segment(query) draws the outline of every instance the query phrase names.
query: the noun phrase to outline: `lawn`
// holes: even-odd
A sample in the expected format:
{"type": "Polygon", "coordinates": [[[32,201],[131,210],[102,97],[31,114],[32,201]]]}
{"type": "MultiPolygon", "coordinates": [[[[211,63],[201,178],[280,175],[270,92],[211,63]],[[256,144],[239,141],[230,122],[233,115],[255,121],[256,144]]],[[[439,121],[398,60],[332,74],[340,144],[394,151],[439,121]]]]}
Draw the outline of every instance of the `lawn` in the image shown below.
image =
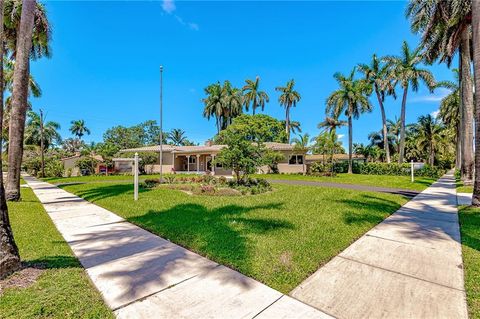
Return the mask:
{"type": "Polygon", "coordinates": [[[61,187],[114,212],[134,223],[159,235],[209,258],[239,271],[285,293],[290,291],[321,266],[348,246],[355,240],[405,203],[406,199],[397,195],[308,186],[274,185],[274,191],[254,196],[236,196],[228,197],[188,195],[180,191],[162,188],[141,191],[139,202],[133,202],[132,185],[119,183],[85,183],[87,184],[65,185],[61,187]]]}
{"type": "Polygon", "coordinates": [[[57,230],[31,190],[27,188],[22,188],[22,201],[17,203],[9,203],[11,222],[16,240],[22,259],[30,265],[40,265],[45,269],[36,282],[28,288],[8,288],[0,297],[0,318],[113,318],[111,312],[103,302],[100,295],[90,282],[84,270],[70,249],[57,230]]]}
{"type": "Polygon", "coordinates": [[[460,179],[457,179],[456,185],[457,193],[473,193],[473,186],[464,186],[463,183],[460,179]]]}
{"type": "Polygon", "coordinates": [[[258,175],[256,176],[274,180],[299,180],[312,181],[336,183],[365,185],[369,186],[386,187],[422,191],[432,184],[436,179],[424,177],[415,177],[415,180],[412,184],[410,176],[400,176],[378,175],[347,174],[338,174],[334,177],[302,175],[296,174],[267,174],[265,175],[258,175]]]}
{"type": "MultiPolygon", "coordinates": [[[[64,183],[87,182],[103,182],[107,181],[118,182],[133,182],[133,175],[111,175],[107,176],[103,175],[91,175],[89,176],[63,177],[59,177],[43,178],[43,180],[49,183],[55,184],[64,183]]],[[[140,179],[155,178],[159,178],[158,174],[154,175],[140,175],[140,179]]]]}
{"type": "Polygon", "coordinates": [[[469,318],[476,319],[480,318],[480,209],[469,207],[462,207],[459,212],[462,246],[462,250],[465,275],[465,286],[467,294],[467,299],[469,311],[469,318]]]}

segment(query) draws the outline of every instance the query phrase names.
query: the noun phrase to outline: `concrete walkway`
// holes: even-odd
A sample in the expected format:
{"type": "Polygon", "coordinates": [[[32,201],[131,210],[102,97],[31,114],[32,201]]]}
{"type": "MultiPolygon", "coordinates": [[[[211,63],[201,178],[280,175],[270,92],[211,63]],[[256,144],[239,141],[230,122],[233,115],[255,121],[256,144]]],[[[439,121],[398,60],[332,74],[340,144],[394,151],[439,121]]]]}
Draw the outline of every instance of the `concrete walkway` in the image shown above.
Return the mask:
{"type": "Polygon", "coordinates": [[[467,318],[467,311],[463,277],[463,270],[458,219],[455,181],[452,174],[447,174],[384,221],[375,227],[307,279],[291,293],[293,297],[339,318],[467,318]]]}
{"type": "Polygon", "coordinates": [[[420,193],[419,191],[396,188],[380,187],[364,185],[329,182],[310,181],[302,180],[294,180],[270,179],[266,179],[271,183],[285,184],[294,185],[317,186],[325,187],[329,187],[345,189],[353,190],[366,191],[378,192],[394,194],[401,195],[409,197],[414,197],[420,193]]]}
{"type": "MultiPolygon", "coordinates": [[[[220,265],[150,233],[128,222],[114,214],[52,185],[28,176],[23,177],[42,203],[51,218],[82,264],[94,284],[101,293],[106,303],[114,312],[117,318],[282,318],[331,318],[326,314],[226,267],[220,265]]],[[[74,299],[82,296],[69,296],[74,299]]]]}

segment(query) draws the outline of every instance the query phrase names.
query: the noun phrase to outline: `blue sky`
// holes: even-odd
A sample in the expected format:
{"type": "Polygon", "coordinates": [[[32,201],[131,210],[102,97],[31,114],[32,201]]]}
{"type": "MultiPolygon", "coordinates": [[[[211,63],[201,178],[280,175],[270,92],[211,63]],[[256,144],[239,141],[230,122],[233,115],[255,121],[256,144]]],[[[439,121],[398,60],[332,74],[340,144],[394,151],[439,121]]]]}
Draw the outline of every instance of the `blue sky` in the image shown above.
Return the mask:
{"type": "MultiPolygon", "coordinates": [[[[53,26],[52,58],[39,60],[32,63],[31,71],[43,89],[43,97],[32,100],[34,110],[45,109],[48,119],[59,122],[62,127],[61,133],[64,138],[70,137],[69,128],[71,119],[84,119],[92,132],[87,141],[101,141],[103,132],[110,127],[117,125],[133,125],[159,116],[159,66],[164,64],[164,129],[183,128],[190,139],[202,143],[216,133],[214,121],[208,121],[202,117],[203,88],[216,81],[230,80],[235,86],[242,86],[245,79],[260,75],[262,88],[270,95],[270,103],[266,105],[265,113],[280,119],[284,119],[284,111],[277,102],[278,95],[274,88],[293,78],[303,98],[291,113],[292,120],[300,121],[304,132],[319,134],[316,125],[325,117],[325,99],[337,87],[332,75],[337,71],[347,73],[359,62],[368,62],[374,52],[379,55],[399,53],[402,41],[407,40],[413,48],[418,42],[418,37],[410,32],[408,21],[404,17],[405,2],[380,1],[368,2],[288,2],[176,1],[84,2],[52,1],[45,3],[53,26]]],[[[410,93],[407,109],[407,122],[415,121],[419,115],[435,112],[438,108],[440,98],[447,93],[442,89],[431,95],[424,87],[417,93],[410,93]]],[[[354,142],[367,142],[367,134],[381,128],[381,122],[376,100],[372,97],[374,111],[354,121],[354,142]]],[[[392,119],[399,114],[401,101],[390,98],[386,101],[387,117],[392,119]]],[[[451,72],[443,65],[429,66],[438,80],[452,79],[451,72]]],[[[346,128],[338,133],[346,135],[346,128]]]]}

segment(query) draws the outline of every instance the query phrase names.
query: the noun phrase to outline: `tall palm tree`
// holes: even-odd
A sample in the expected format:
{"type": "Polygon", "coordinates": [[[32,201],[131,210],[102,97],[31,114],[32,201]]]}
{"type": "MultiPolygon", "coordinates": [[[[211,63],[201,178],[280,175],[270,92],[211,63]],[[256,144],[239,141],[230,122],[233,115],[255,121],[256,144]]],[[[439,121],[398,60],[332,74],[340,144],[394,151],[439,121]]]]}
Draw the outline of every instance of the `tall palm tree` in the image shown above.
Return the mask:
{"type": "Polygon", "coordinates": [[[246,111],[248,112],[251,105],[252,110],[252,114],[255,115],[256,108],[261,107],[262,112],[264,110],[265,104],[269,102],[269,97],[266,92],[260,90],[259,87],[260,76],[256,76],[255,81],[249,79],[245,80],[246,83],[242,89],[244,96],[244,103],[246,111]]]}
{"type": "Polygon", "coordinates": [[[222,87],[218,81],[217,83],[207,86],[204,90],[207,97],[202,100],[204,104],[203,116],[209,120],[211,117],[215,117],[216,121],[217,133],[219,133],[221,128],[221,117],[224,112],[223,107],[224,109],[223,102],[223,92],[222,87]]]}
{"type": "MultiPolygon", "coordinates": [[[[6,202],[5,191],[3,183],[3,178],[0,178],[0,279],[3,279],[11,273],[20,268],[20,258],[18,248],[15,242],[9,219],[8,207],[6,202]]],[[[0,43],[4,43],[4,0],[0,0],[0,43]]],[[[3,74],[3,65],[4,47],[0,44],[0,92],[3,92],[4,79],[3,74]]],[[[0,131],[2,131],[3,115],[3,93],[0,96],[0,131]]],[[[2,167],[2,150],[0,147],[0,167],[2,167]]],[[[1,135],[0,137],[0,145],[1,143],[1,135]]]]}
{"type": "Polygon", "coordinates": [[[405,40],[402,45],[401,56],[388,56],[384,58],[390,69],[390,76],[399,83],[403,90],[403,94],[401,110],[401,121],[400,142],[399,163],[403,163],[404,159],[405,145],[405,128],[406,106],[408,90],[410,88],[417,93],[421,80],[432,92],[436,84],[432,73],[428,69],[418,68],[422,60],[422,56],[420,53],[421,47],[411,51],[407,42],[405,40]]]}
{"type": "Polygon", "coordinates": [[[473,44],[474,42],[473,51],[474,70],[475,80],[475,102],[476,134],[475,145],[476,149],[475,156],[475,179],[472,203],[475,206],[480,206],[480,0],[472,0],[472,22],[473,44]]]}
{"type": "Polygon", "coordinates": [[[295,138],[291,142],[295,144],[295,146],[303,150],[308,151],[309,147],[310,139],[310,135],[307,133],[303,134],[300,134],[295,138]]]}
{"type": "Polygon", "coordinates": [[[472,0],[451,0],[447,1],[429,0],[411,0],[407,8],[407,16],[411,19],[413,32],[422,33],[421,46],[423,50],[423,56],[428,63],[432,63],[436,60],[447,63],[449,67],[455,54],[459,52],[459,59],[461,95],[461,125],[460,132],[462,132],[461,141],[461,175],[465,184],[471,183],[473,176],[473,168],[474,164],[473,151],[473,86],[471,72],[471,54],[470,41],[471,37],[470,26],[472,19],[472,0]]]}
{"type": "Polygon", "coordinates": [[[383,142],[387,163],[391,162],[388,144],[388,137],[387,126],[384,103],[386,95],[393,95],[396,99],[393,80],[389,75],[388,65],[386,64],[374,54],[372,57],[370,64],[358,64],[358,70],[364,74],[365,80],[369,82],[372,85],[376,95],[380,109],[382,118],[383,142]]]}
{"type": "Polygon", "coordinates": [[[178,129],[172,129],[168,134],[167,132],[167,137],[173,145],[178,146],[183,146],[187,140],[187,138],[185,135],[185,131],[177,128],[178,129]]]}
{"type": "Polygon", "coordinates": [[[223,100],[223,108],[221,126],[222,130],[232,123],[233,119],[238,116],[242,114],[242,110],[243,100],[242,92],[240,89],[233,87],[229,81],[225,81],[222,88],[223,94],[222,92],[223,100]]]}
{"type": "Polygon", "coordinates": [[[368,97],[371,91],[371,86],[364,80],[355,80],[354,77],[356,70],[355,67],[348,77],[340,73],[335,73],[334,77],[337,81],[339,85],[339,89],[333,92],[327,99],[326,106],[326,112],[332,114],[335,119],[342,113],[344,113],[348,120],[349,146],[349,154],[348,173],[352,173],[352,141],[353,135],[352,120],[353,118],[358,119],[361,113],[372,111],[372,107],[368,97]]]}
{"type": "Polygon", "coordinates": [[[290,143],[290,108],[295,106],[300,101],[301,97],[299,93],[294,88],[295,83],[293,79],[287,82],[286,86],[282,87],[276,87],[275,90],[282,93],[281,94],[278,100],[281,106],[285,107],[286,114],[285,123],[287,138],[287,142],[290,143]]]}
{"type": "MultiPolygon", "coordinates": [[[[302,132],[301,125],[302,124],[298,121],[296,121],[290,120],[290,134],[298,134],[302,132]]],[[[281,122],[282,126],[286,126],[286,121],[284,120],[279,121],[281,122]]]]}
{"type": "Polygon", "coordinates": [[[428,162],[430,165],[434,165],[435,155],[436,152],[442,144],[443,140],[443,134],[444,128],[431,114],[425,116],[421,116],[418,118],[418,122],[414,127],[415,136],[417,147],[421,150],[426,150],[428,154],[428,162]]]}
{"type": "Polygon", "coordinates": [[[76,136],[80,139],[86,134],[90,135],[89,134],[91,133],[89,129],[88,129],[84,120],[82,119],[78,120],[73,120],[71,121],[71,125],[69,129],[72,134],[76,136]]]}
{"type": "Polygon", "coordinates": [[[60,125],[56,122],[50,121],[46,122],[41,109],[39,114],[32,111],[28,112],[28,119],[25,134],[25,145],[34,145],[40,147],[41,161],[41,177],[45,177],[45,162],[44,158],[45,150],[49,148],[52,144],[61,142],[61,138],[59,133],[60,125]]]}
{"type": "Polygon", "coordinates": [[[13,81],[12,108],[9,131],[8,170],[6,196],[7,200],[19,201],[20,197],[20,173],[23,154],[23,144],[28,95],[29,81],[29,71],[30,57],[32,46],[32,35],[34,23],[34,16],[36,4],[36,0],[25,0],[22,5],[20,24],[16,43],[15,62],[13,81]]]}

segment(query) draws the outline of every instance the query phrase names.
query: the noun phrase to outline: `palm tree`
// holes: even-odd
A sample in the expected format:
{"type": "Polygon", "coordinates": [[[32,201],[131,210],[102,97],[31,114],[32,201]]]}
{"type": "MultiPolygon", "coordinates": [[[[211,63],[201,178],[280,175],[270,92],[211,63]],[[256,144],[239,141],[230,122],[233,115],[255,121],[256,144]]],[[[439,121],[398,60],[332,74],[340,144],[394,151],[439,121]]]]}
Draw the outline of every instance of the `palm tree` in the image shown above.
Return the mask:
{"type": "Polygon", "coordinates": [[[404,159],[405,145],[405,127],[406,107],[407,97],[409,86],[415,92],[417,92],[421,80],[432,92],[436,84],[433,75],[429,70],[420,68],[418,66],[422,60],[422,56],[420,53],[421,47],[411,51],[406,41],[404,41],[402,46],[401,55],[399,56],[388,56],[384,58],[390,69],[390,76],[398,82],[403,89],[403,94],[401,110],[401,121],[400,142],[399,163],[403,163],[404,159]]]}
{"type": "Polygon", "coordinates": [[[457,170],[461,167],[462,137],[461,125],[460,121],[461,117],[460,114],[461,110],[460,103],[461,105],[460,94],[460,88],[458,84],[459,74],[458,69],[454,69],[455,76],[458,82],[445,81],[439,82],[438,86],[444,87],[450,89],[451,93],[442,99],[440,103],[439,113],[439,117],[445,125],[451,128],[455,133],[454,140],[456,147],[456,158],[455,162],[457,170]]]}
{"type": "Polygon", "coordinates": [[[414,131],[416,134],[415,138],[417,146],[420,150],[426,150],[428,154],[428,163],[433,166],[434,165],[435,155],[436,152],[442,144],[443,140],[443,132],[444,128],[434,117],[430,115],[421,116],[418,118],[418,122],[414,127],[414,131]]]}
{"type": "Polygon", "coordinates": [[[461,96],[461,124],[460,132],[462,132],[461,141],[461,175],[465,184],[470,184],[472,180],[474,163],[473,152],[473,86],[471,72],[470,26],[472,19],[472,0],[427,1],[421,0],[411,0],[406,12],[412,23],[412,31],[422,34],[421,46],[423,50],[423,56],[428,63],[432,63],[437,59],[441,62],[446,62],[449,67],[455,54],[459,51],[459,57],[461,96]]]}
{"type": "Polygon", "coordinates": [[[242,110],[243,100],[242,92],[240,89],[233,87],[229,81],[225,81],[222,88],[223,94],[222,92],[223,100],[223,108],[221,126],[222,130],[232,123],[233,119],[238,116],[242,114],[242,110]]]}
{"type": "Polygon", "coordinates": [[[7,200],[19,201],[20,197],[20,173],[23,154],[23,144],[28,95],[29,81],[29,71],[30,57],[32,46],[32,35],[34,23],[34,16],[36,4],[36,0],[24,1],[22,7],[18,38],[15,49],[15,64],[13,80],[12,105],[12,109],[9,130],[8,171],[6,195],[7,200]]]}
{"type": "MultiPolygon", "coordinates": [[[[290,134],[297,134],[302,132],[301,125],[302,124],[298,121],[294,121],[290,120],[290,134]]],[[[282,126],[286,126],[286,121],[284,120],[279,121],[281,122],[282,126]]]]}
{"type": "Polygon", "coordinates": [[[168,134],[167,132],[167,137],[171,142],[173,145],[178,146],[183,146],[187,140],[187,138],[185,135],[185,131],[181,129],[172,129],[168,134]]]}
{"type": "Polygon", "coordinates": [[[358,70],[364,74],[365,80],[371,84],[376,94],[382,117],[383,142],[387,163],[391,162],[388,144],[388,138],[387,125],[384,104],[386,95],[393,95],[396,99],[393,80],[388,76],[389,74],[388,66],[374,54],[369,65],[365,64],[359,64],[358,70]]]}
{"type": "Polygon", "coordinates": [[[310,139],[310,135],[307,133],[303,134],[299,134],[298,137],[294,138],[291,142],[295,144],[295,147],[297,147],[303,150],[308,151],[309,147],[310,139]]]}
{"type": "Polygon", "coordinates": [[[85,121],[81,119],[82,120],[72,120],[71,122],[71,126],[69,129],[72,134],[76,136],[81,140],[84,135],[87,134],[89,135],[91,133],[89,129],[86,126],[86,125],[85,121]]]}
{"type": "Polygon", "coordinates": [[[294,88],[295,83],[293,79],[287,82],[286,86],[282,87],[276,87],[275,90],[281,92],[281,94],[278,100],[281,106],[285,107],[286,113],[285,124],[287,136],[287,142],[290,143],[290,108],[295,106],[300,101],[301,97],[300,95],[294,88]]]}
{"type": "Polygon", "coordinates": [[[472,22],[473,44],[474,42],[473,51],[474,70],[475,78],[475,112],[476,134],[475,145],[476,149],[475,156],[475,181],[472,201],[472,205],[476,206],[480,206],[480,4],[479,0],[472,0],[472,22]]]}
{"type": "Polygon", "coordinates": [[[387,119],[387,130],[389,134],[393,135],[395,139],[394,139],[396,147],[396,152],[399,153],[400,151],[400,135],[402,124],[400,119],[396,117],[395,116],[395,120],[393,120],[387,119]]]}
{"type": "Polygon", "coordinates": [[[25,135],[25,145],[34,145],[40,147],[41,161],[41,177],[45,177],[45,163],[44,156],[45,150],[49,148],[54,142],[60,143],[61,139],[59,132],[60,126],[58,123],[50,121],[46,122],[45,121],[42,110],[40,110],[40,115],[32,111],[28,112],[28,118],[25,135]]]}
{"type": "MultiPolygon", "coordinates": [[[[3,183],[3,178],[0,178],[0,280],[3,279],[11,273],[19,269],[21,265],[18,248],[15,242],[9,219],[8,207],[6,202],[5,191],[3,183]]],[[[4,42],[5,35],[4,30],[4,0],[0,0],[0,43],[4,42]]],[[[0,44],[0,92],[3,92],[4,79],[3,72],[3,65],[4,47],[0,44]]],[[[3,93],[0,97],[0,131],[3,131],[2,125],[3,121],[3,93]]],[[[0,147],[0,167],[2,167],[2,150],[0,147]]],[[[1,143],[1,135],[0,137],[0,145],[1,143]]]]}
{"type": "Polygon", "coordinates": [[[255,111],[257,107],[261,107],[262,112],[264,110],[265,104],[269,102],[269,97],[266,92],[259,90],[259,84],[260,78],[258,75],[254,81],[249,79],[245,80],[246,83],[242,89],[242,91],[244,94],[244,102],[245,108],[248,113],[250,106],[252,107],[252,114],[255,115],[255,111]]]}
{"type": "Polygon", "coordinates": [[[337,81],[340,87],[340,88],[332,93],[327,99],[326,106],[327,104],[326,112],[332,114],[335,119],[342,113],[344,113],[348,120],[349,146],[349,154],[348,173],[352,173],[352,140],[353,136],[352,121],[353,118],[358,119],[361,113],[372,111],[372,107],[368,97],[371,91],[371,86],[364,80],[355,80],[354,77],[356,69],[354,68],[348,77],[347,77],[340,73],[335,73],[334,77],[337,81]]]}
{"type": "Polygon", "coordinates": [[[204,104],[204,108],[203,115],[205,117],[209,120],[212,116],[216,118],[217,133],[219,133],[221,128],[221,117],[224,112],[223,107],[223,93],[222,87],[218,81],[217,83],[207,86],[204,90],[207,97],[202,100],[204,104]]]}
{"type": "Polygon", "coordinates": [[[336,134],[337,127],[338,128],[347,125],[347,121],[339,120],[338,118],[330,117],[327,116],[324,121],[321,122],[316,126],[320,129],[324,129],[322,130],[327,131],[331,134],[336,134]]]}

